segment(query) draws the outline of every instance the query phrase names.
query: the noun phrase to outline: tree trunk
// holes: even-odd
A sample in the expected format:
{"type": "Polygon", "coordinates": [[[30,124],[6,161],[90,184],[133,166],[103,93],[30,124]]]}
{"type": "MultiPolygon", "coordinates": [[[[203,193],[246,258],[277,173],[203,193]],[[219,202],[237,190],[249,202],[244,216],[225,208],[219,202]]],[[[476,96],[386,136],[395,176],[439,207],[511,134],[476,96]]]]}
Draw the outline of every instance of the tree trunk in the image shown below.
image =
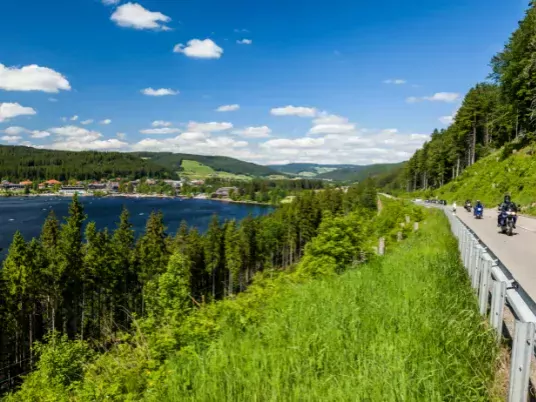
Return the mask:
{"type": "Polygon", "coordinates": [[[474,164],[475,163],[476,151],[476,112],[474,115],[473,128],[473,130],[471,146],[471,159],[470,165],[474,164]]]}

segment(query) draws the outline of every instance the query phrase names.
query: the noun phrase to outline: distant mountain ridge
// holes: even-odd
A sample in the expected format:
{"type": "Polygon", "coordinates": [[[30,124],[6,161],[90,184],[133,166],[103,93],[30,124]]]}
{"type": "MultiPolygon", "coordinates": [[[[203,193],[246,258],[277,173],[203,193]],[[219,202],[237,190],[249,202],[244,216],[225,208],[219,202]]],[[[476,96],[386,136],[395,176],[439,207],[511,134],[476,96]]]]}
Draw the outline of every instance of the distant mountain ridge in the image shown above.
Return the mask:
{"type": "Polygon", "coordinates": [[[403,162],[399,163],[363,165],[341,164],[327,164],[305,163],[294,163],[283,165],[270,165],[269,167],[282,173],[300,176],[311,177],[336,181],[353,182],[361,181],[371,176],[376,176],[387,173],[393,170],[398,170],[403,164],[403,162]]]}

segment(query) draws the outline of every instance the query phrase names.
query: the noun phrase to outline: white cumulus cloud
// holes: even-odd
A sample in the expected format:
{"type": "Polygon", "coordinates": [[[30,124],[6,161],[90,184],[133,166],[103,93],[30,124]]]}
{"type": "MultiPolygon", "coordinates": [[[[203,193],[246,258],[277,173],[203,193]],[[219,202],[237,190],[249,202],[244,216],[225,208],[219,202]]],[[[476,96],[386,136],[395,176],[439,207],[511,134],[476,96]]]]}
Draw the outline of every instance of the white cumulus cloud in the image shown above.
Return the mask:
{"type": "Polygon", "coordinates": [[[241,130],[236,130],[231,133],[242,136],[248,138],[263,138],[270,137],[270,135],[272,131],[268,126],[261,126],[257,127],[247,127],[241,130]]]}
{"type": "Polygon", "coordinates": [[[0,122],[5,121],[18,116],[27,115],[34,115],[37,113],[33,108],[21,106],[19,103],[0,103],[0,122]]]}
{"type": "Polygon", "coordinates": [[[3,133],[10,135],[20,135],[20,134],[28,132],[29,130],[26,129],[26,128],[18,126],[10,126],[12,127],[8,127],[2,131],[5,132],[3,133]]]}
{"type": "Polygon", "coordinates": [[[181,130],[177,128],[164,127],[160,128],[155,128],[139,130],[141,134],[147,134],[145,135],[154,134],[163,135],[170,134],[179,133],[181,130]]]}
{"type": "Polygon", "coordinates": [[[3,136],[1,137],[0,138],[1,140],[10,143],[17,143],[23,138],[19,136],[3,136]]]}
{"type": "Polygon", "coordinates": [[[154,89],[150,87],[142,90],[141,93],[148,96],[161,96],[176,95],[180,92],[167,88],[154,89]]]}
{"type": "Polygon", "coordinates": [[[233,124],[228,122],[212,122],[202,123],[191,121],[188,125],[188,130],[195,132],[215,132],[227,130],[233,128],[233,124]]]}
{"type": "Polygon", "coordinates": [[[316,108],[305,107],[288,105],[284,107],[272,108],[271,110],[271,114],[277,116],[289,116],[310,117],[315,117],[318,112],[316,108]]]}
{"type": "Polygon", "coordinates": [[[108,125],[113,121],[110,119],[105,119],[99,122],[101,123],[99,124],[108,125]]]}
{"type": "Polygon", "coordinates": [[[30,137],[33,138],[39,139],[49,137],[50,135],[50,133],[46,131],[33,130],[35,131],[31,131],[31,133],[30,137]]]}
{"type": "Polygon", "coordinates": [[[19,68],[15,67],[7,67],[0,63],[0,89],[11,91],[41,91],[49,93],[57,93],[61,90],[70,90],[71,86],[65,77],[61,74],[49,68],[36,65],[30,65],[19,68]]]}
{"type": "Polygon", "coordinates": [[[183,44],[176,44],[173,50],[176,53],[184,53],[187,57],[196,58],[203,58],[207,59],[214,58],[220,58],[223,53],[223,49],[210,39],[206,39],[202,40],[198,39],[193,39],[188,41],[186,46],[183,44]]]}
{"type": "Polygon", "coordinates": [[[75,121],[78,120],[79,116],[77,115],[75,115],[70,118],[71,121],[75,121]]]}
{"type": "Polygon", "coordinates": [[[445,125],[449,125],[453,122],[454,118],[451,114],[450,116],[441,116],[439,119],[440,122],[445,125]]]}
{"type": "Polygon", "coordinates": [[[240,106],[237,104],[231,104],[229,105],[224,105],[220,106],[215,110],[219,112],[224,112],[235,111],[240,109],[240,106]]]}
{"type": "Polygon", "coordinates": [[[416,103],[421,101],[444,102],[450,103],[458,101],[460,98],[460,94],[451,92],[439,92],[430,96],[418,97],[409,97],[405,100],[409,103],[416,103]]]}
{"type": "Polygon", "coordinates": [[[83,125],[87,125],[93,123],[94,120],[92,119],[86,119],[88,120],[84,120],[80,122],[83,125]]]}
{"type": "Polygon", "coordinates": [[[251,39],[247,39],[243,38],[245,39],[237,40],[238,45],[239,44],[244,44],[248,45],[252,44],[252,40],[251,39]]]}
{"type": "Polygon", "coordinates": [[[157,121],[153,121],[151,125],[154,127],[168,127],[172,126],[172,123],[167,121],[159,120],[155,120],[157,121]]]}
{"type": "Polygon", "coordinates": [[[102,0],[102,3],[105,5],[113,5],[120,4],[118,3],[122,0],[102,0]]]}
{"type": "Polygon", "coordinates": [[[325,142],[324,138],[319,138],[315,139],[306,137],[306,138],[289,139],[283,138],[270,140],[260,145],[265,148],[290,148],[294,147],[299,148],[314,148],[323,146],[325,142]]]}
{"type": "Polygon", "coordinates": [[[384,80],[383,83],[388,84],[402,85],[407,83],[407,81],[403,79],[386,79],[388,80],[384,80]]]}
{"type": "Polygon", "coordinates": [[[116,134],[117,138],[118,138],[122,140],[126,139],[127,138],[127,134],[125,133],[119,132],[116,134]]]}
{"type": "Polygon", "coordinates": [[[111,20],[121,27],[126,27],[141,30],[145,29],[156,30],[169,30],[169,28],[163,24],[170,22],[171,18],[159,12],[152,12],[146,9],[142,6],[136,3],[129,2],[118,7],[111,16],[111,20]]]}

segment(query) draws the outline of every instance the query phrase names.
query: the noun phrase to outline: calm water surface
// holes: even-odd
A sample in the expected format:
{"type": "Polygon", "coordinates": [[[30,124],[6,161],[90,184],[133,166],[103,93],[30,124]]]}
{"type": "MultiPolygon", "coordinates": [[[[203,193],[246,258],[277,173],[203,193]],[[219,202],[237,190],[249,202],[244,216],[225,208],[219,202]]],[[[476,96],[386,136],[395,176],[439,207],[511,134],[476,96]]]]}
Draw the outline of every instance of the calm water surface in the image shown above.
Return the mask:
{"type": "MultiPolygon", "coordinates": [[[[228,219],[234,219],[241,220],[250,214],[257,216],[270,213],[273,209],[265,206],[249,205],[208,200],[141,198],[107,198],[79,197],[89,221],[95,221],[99,229],[105,228],[114,229],[124,204],[130,212],[130,219],[137,234],[143,231],[148,217],[152,211],[162,211],[164,215],[164,221],[168,229],[168,233],[174,234],[183,219],[190,225],[196,227],[202,232],[206,231],[213,214],[217,214],[221,221],[228,219]]],[[[62,220],[68,213],[68,207],[71,199],[67,197],[0,197],[0,248],[4,249],[0,254],[0,260],[4,258],[15,232],[19,230],[26,240],[39,236],[44,221],[50,210],[54,210],[58,219],[62,220]]]]}

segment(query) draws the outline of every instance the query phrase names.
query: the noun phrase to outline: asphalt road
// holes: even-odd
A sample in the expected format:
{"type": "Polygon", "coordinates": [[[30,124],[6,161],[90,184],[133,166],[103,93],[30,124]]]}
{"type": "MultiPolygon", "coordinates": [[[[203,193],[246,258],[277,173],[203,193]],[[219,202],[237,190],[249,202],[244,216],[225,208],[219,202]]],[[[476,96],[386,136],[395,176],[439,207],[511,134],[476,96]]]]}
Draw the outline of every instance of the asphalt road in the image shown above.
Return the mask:
{"type": "MultiPolygon", "coordinates": [[[[468,212],[463,207],[457,206],[457,215],[489,248],[502,262],[508,269],[532,299],[536,301],[536,219],[520,216],[519,215],[514,235],[510,237],[500,233],[497,224],[497,213],[496,208],[487,210],[484,210],[484,218],[480,220],[474,218],[473,214],[468,212]]],[[[451,205],[447,207],[451,211],[451,205]]]]}

